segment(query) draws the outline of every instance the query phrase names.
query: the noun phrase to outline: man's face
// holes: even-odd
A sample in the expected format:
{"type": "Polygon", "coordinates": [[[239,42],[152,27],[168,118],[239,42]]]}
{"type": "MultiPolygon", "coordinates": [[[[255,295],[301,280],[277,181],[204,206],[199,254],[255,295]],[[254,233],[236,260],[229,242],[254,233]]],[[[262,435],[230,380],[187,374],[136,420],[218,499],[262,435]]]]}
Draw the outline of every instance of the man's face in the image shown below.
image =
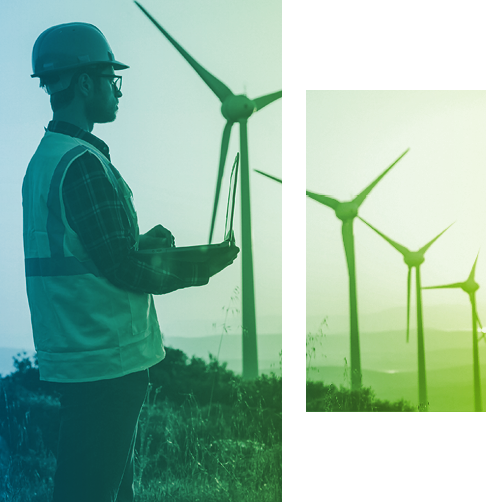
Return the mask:
{"type": "MultiPolygon", "coordinates": [[[[93,93],[86,103],[88,118],[94,123],[105,123],[112,122],[116,119],[116,115],[118,108],[118,103],[119,99],[123,94],[115,88],[110,78],[93,76],[94,86],[93,93]]],[[[109,66],[99,71],[99,74],[106,75],[114,75],[113,67],[109,66]]]]}

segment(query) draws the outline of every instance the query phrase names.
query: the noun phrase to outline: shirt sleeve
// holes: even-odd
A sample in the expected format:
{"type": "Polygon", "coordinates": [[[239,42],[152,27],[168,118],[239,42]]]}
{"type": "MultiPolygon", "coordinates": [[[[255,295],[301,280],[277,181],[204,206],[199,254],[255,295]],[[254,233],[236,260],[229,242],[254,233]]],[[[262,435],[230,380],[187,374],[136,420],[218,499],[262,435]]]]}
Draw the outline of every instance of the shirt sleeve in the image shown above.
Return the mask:
{"type": "Polygon", "coordinates": [[[141,293],[164,294],[182,288],[207,284],[209,280],[208,267],[204,264],[168,261],[157,263],[157,268],[137,257],[138,244],[130,229],[130,221],[123,203],[104,170],[99,159],[93,153],[87,152],[75,160],[68,169],[63,184],[62,191],[67,220],[72,229],[76,232],[82,244],[102,275],[117,287],[141,293]]]}

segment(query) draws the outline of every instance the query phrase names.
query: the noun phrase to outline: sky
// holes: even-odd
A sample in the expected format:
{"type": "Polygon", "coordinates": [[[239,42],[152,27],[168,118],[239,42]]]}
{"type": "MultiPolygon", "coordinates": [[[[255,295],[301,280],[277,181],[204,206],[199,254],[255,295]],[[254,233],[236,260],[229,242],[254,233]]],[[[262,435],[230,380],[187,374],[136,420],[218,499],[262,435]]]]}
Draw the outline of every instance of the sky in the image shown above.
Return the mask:
{"type": "MultiPolygon", "coordinates": [[[[0,82],[1,107],[0,132],[4,168],[0,186],[0,226],[9,243],[0,249],[2,320],[0,346],[32,348],[32,337],[24,281],[22,240],[21,185],[27,165],[43,134],[43,129],[52,117],[48,97],[39,86],[38,79],[30,79],[32,47],[39,34],[53,25],[76,21],[92,23],[104,33],[117,59],[129,65],[123,72],[123,93],[116,122],[96,126],[92,132],[109,144],[112,161],[133,190],[141,234],[160,223],[173,232],[178,246],[207,243],[213,203],[221,140],[225,120],[220,113],[220,101],[135,4],[129,0],[69,1],[61,2],[2,2],[0,39],[4,76],[0,82]]],[[[281,3],[273,0],[268,2],[172,1],[145,0],[142,4],[199,63],[223,82],[236,94],[246,94],[252,99],[281,89],[281,3]]],[[[251,171],[251,201],[257,328],[259,334],[281,333],[281,189],[251,171]]],[[[155,298],[162,330],[166,336],[196,336],[221,334],[226,308],[238,306],[241,300],[241,260],[237,259],[232,266],[213,278],[208,286],[183,290],[155,298]]],[[[250,169],[262,169],[281,176],[281,103],[280,99],[248,119],[248,133],[250,169]]],[[[239,127],[236,123],[232,131],[213,241],[223,240],[225,211],[231,163],[239,148],[239,127]]],[[[241,332],[241,318],[235,313],[227,321],[232,333],[241,332]]],[[[236,242],[240,242],[240,198],[238,193],[235,220],[236,242]]]]}
{"type": "MultiPolygon", "coordinates": [[[[353,199],[406,150],[411,149],[375,187],[360,207],[359,215],[387,236],[414,251],[418,250],[446,228],[453,224],[427,251],[421,270],[422,287],[466,281],[480,248],[475,280],[481,285],[486,272],[486,213],[484,209],[484,187],[486,180],[486,155],[483,147],[486,134],[486,96],[483,91],[400,91],[307,91],[307,189],[344,201],[353,199]]],[[[330,332],[342,331],[348,314],[348,275],[341,233],[341,223],[331,209],[309,199],[307,203],[307,301],[310,327],[321,317],[327,317],[330,332]]],[[[395,329],[406,328],[406,310],[407,268],[400,253],[363,223],[355,218],[354,227],[359,312],[362,332],[370,329],[367,315],[391,309],[397,312],[395,329]]],[[[468,296],[461,290],[423,291],[424,321],[446,330],[448,326],[427,316],[427,307],[441,305],[470,305],[468,296]]],[[[479,318],[486,307],[486,287],[477,291],[479,318]]],[[[456,327],[469,329],[471,322],[468,314],[456,327]]],[[[415,325],[415,295],[412,287],[412,326],[415,325]]]]}

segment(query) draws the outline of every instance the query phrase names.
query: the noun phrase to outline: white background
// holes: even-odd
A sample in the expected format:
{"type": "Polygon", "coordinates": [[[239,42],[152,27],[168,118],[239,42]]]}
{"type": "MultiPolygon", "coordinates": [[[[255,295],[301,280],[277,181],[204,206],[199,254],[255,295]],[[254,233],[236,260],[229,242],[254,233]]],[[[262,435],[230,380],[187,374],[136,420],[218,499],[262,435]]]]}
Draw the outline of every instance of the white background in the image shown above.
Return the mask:
{"type": "MultiPolygon", "coordinates": [[[[305,414],[305,213],[305,90],[310,89],[483,89],[485,44],[483,7],[480,2],[443,3],[435,2],[326,2],[302,0],[298,2],[283,1],[283,100],[249,119],[251,161],[257,158],[256,145],[259,137],[268,138],[268,122],[275,126],[280,108],[283,114],[283,142],[276,138],[258,167],[278,176],[282,149],[283,253],[284,489],[284,500],[396,500],[467,500],[478,496],[483,488],[480,450],[483,446],[482,415],[456,414],[373,415],[367,414],[305,414]]],[[[105,30],[116,56],[131,63],[143,54],[133,81],[125,80],[118,122],[97,131],[113,148],[115,165],[131,165],[140,154],[122,154],[116,143],[128,144],[145,116],[155,129],[137,143],[146,154],[147,179],[127,175],[135,193],[149,191],[136,202],[145,230],[159,221],[158,212],[147,201],[171,199],[164,192],[164,182],[150,183],[154,161],[164,154],[168,164],[203,166],[209,173],[209,194],[203,211],[201,238],[207,235],[223,120],[218,113],[218,103],[189,70],[176,84],[168,67],[178,65],[174,72],[185,72],[184,63],[166,43],[131,43],[130,34],[153,28],[133,11],[121,14],[132,2],[96,1],[70,2],[3,0],[0,20],[2,65],[1,93],[2,211],[1,229],[3,238],[1,260],[2,266],[2,315],[4,322],[26,311],[25,299],[15,295],[13,281],[23,272],[22,261],[11,261],[12,254],[21,254],[20,214],[4,213],[20,202],[17,189],[25,168],[50,113],[46,98],[30,78],[30,50],[37,35],[48,26],[77,19],[102,25],[116,19],[116,27],[105,30]],[[184,139],[193,141],[199,156],[189,156],[184,141],[174,143],[189,124],[182,118],[176,97],[170,104],[163,97],[184,90],[188,101],[181,104],[190,108],[192,132],[184,139]],[[171,136],[157,134],[161,119],[170,115],[171,136]],[[143,109],[128,106],[128,97],[135,94],[146,102],[143,109]],[[206,129],[215,130],[209,146],[197,137],[206,129]],[[163,50],[166,66],[160,66],[163,50]],[[63,9],[71,8],[69,19],[63,9]]],[[[193,0],[165,2],[149,1],[144,4],[148,9],[179,9],[166,24],[188,50],[201,47],[204,64],[236,92],[246,91],[250,98],[280,89],[279,70],[270,68],[281,51],[267,53],[265,40],[256,35],[273,29],[261,9],[274,2],[193,0]],[[226,48],[232,43],[230,53],[238,61],[250,53],[241,74],[239,62],[225,70],[226,48]],[[186,15],[195,19],[185,33],[181,33],[186,15]],[[214,49],[224,27],[225,31],[223,48],[214,49]],[[237,20],[221,10],[238,8],[237,20]],[[216,28],[209,24],[219,13],[223,19],[216,28]],[[254,64],[257,69],[254,75],[247,73],[254,64]],[[241,55],[236,47],[246,48],[241,55]]],[[[268,204],[264,214],[280,204],[278,186],[267,185],[268,204]]],[[[187,225],[171,222],[181,244],[200,237],[186,234],[187,225]]],[[[190,190],[187,199],[196,200],[205,176],[199,177],[190,190]]],[[[216,302],[218,311],[238,281],[236,272],[223,299],[216,302]]],[[[269,310],[279,315],[279,302],[269,294],[269,310]]],[[[236,148],[234,129],[229,152],[236,148]]],[[[252,191],[252,200],[258,200],[257,187],[252,191]]],[[[261,183],[253,177],[252,188],[261,183]]],[[[269,216],[278,220],[278,211],[269,216]]],[[[279,240],[277,232],[270,239],[279,240]]]]}
{"type": "Polygon", "coordinates": [[[468,500],[482,496],[481,452],[485,445],[481,431],[482,415],[459,414],[395,414],[385,415],[357,414],[305,414],[305,377],[305,307],[301,294],[294,293],[305,289],[302,266],[305,259],[303,246],[295,246],[297,222],[304,220],[305,208],[310,209],[310,202],[305,202],[302,168],[305,151],[305,90],[470,89],[482,89],[485,80],[483,10],[481,3],[397,2],[374,1],[373,2],[284,2],[283,18],[284,36],[284,90],[286,94],[283,112],[283,175],[288,182],[283,191],[284,302],[283,313],[284,339],[284,492],[286,501],[303,500],[350,501],[359,499],[381,501],[468,500]],[[300,278],[292,284],[289,274],[300,278]],[[296,332],[302,342],[296,347],[296,332]]]}

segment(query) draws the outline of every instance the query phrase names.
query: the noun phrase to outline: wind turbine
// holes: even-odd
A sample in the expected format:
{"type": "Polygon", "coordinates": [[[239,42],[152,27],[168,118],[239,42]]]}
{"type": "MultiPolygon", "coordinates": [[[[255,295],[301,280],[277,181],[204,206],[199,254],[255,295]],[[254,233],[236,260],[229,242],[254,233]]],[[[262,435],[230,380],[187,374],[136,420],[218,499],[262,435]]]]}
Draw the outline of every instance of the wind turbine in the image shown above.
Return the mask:
{"type": "Polygon", "coordinates": [[[418,354],[418,375],[419,397],[419,411],[427,411],[428,407],[426,379],[424,338],[422,308],[420,268],[425,259],[424,254],[430,247],[452,224],[417,251],[413,252],[386,236],[362,218],[358,218],[371,228],[403,255],[405,263],[408,267],[407,294],[407,344],[409,339],[410,292],[411,286],[411,271],[415,266],[416,274],[416,292],[417,314],[417,332],[418,354]]]}
{"type": "Polygon", "coordinates": [[[219,99],[222,103],[221,110],[226,122],[223,132],[214,203],[209,236],[209,243],[211,243],[222,181],[232,125],[237,121],[240,125],[240,155],[241,177],[242,231],[242,287],[243,377],[249,379],[258,377],[257,335],[256,330],[251,226],[249,172],[247,129],[247,120],[255,112],[260,110],[282,96],[282,90],[250,100],[246,95],[236,95],[223,83],[205,69],[186,52],[182,47],[136,0],[135,3],[191,66],[219,99]]]}
{"type": "Polygon", "coordinates": [[[475,412],[481,412],[482,410],[480,378],[479,355],[478,348],[478,333],[477,328],[480,324],[476,307],[476,292],[479,288],[479,284],[475,280],[475,273],[476,265],[479,254],[479,251],[469,276],[466,281],[452,284],[437,286],[424,287],[423,289],[460,288],[469,295],[472,309],[472,328],[473,350],[473,379],[474,385],[475,407],[475,412]]]}
{"type": "MultiPolygon", "coordinates": [[[[364,201],[366,197],[379,182],[409,150],[409,148],[356,197],[352,201],[342,202],[328,196],[311,192],[306,190],[306,195],[310,198],[333,209],[336,215],[342,222],[342,231],[344,246],[348,268],[349,280],[350,316],[350,347],[351,379],[351,389],[358,390],[361,386],[361,373],[360,348],[358,322],[356,282],[355,259],[353,227],[353,220],[358,214],[358,209],[364,201]]],[[[260,171],[256,171],[269,178],[281,183],[280,179],[260,171]]]]}

